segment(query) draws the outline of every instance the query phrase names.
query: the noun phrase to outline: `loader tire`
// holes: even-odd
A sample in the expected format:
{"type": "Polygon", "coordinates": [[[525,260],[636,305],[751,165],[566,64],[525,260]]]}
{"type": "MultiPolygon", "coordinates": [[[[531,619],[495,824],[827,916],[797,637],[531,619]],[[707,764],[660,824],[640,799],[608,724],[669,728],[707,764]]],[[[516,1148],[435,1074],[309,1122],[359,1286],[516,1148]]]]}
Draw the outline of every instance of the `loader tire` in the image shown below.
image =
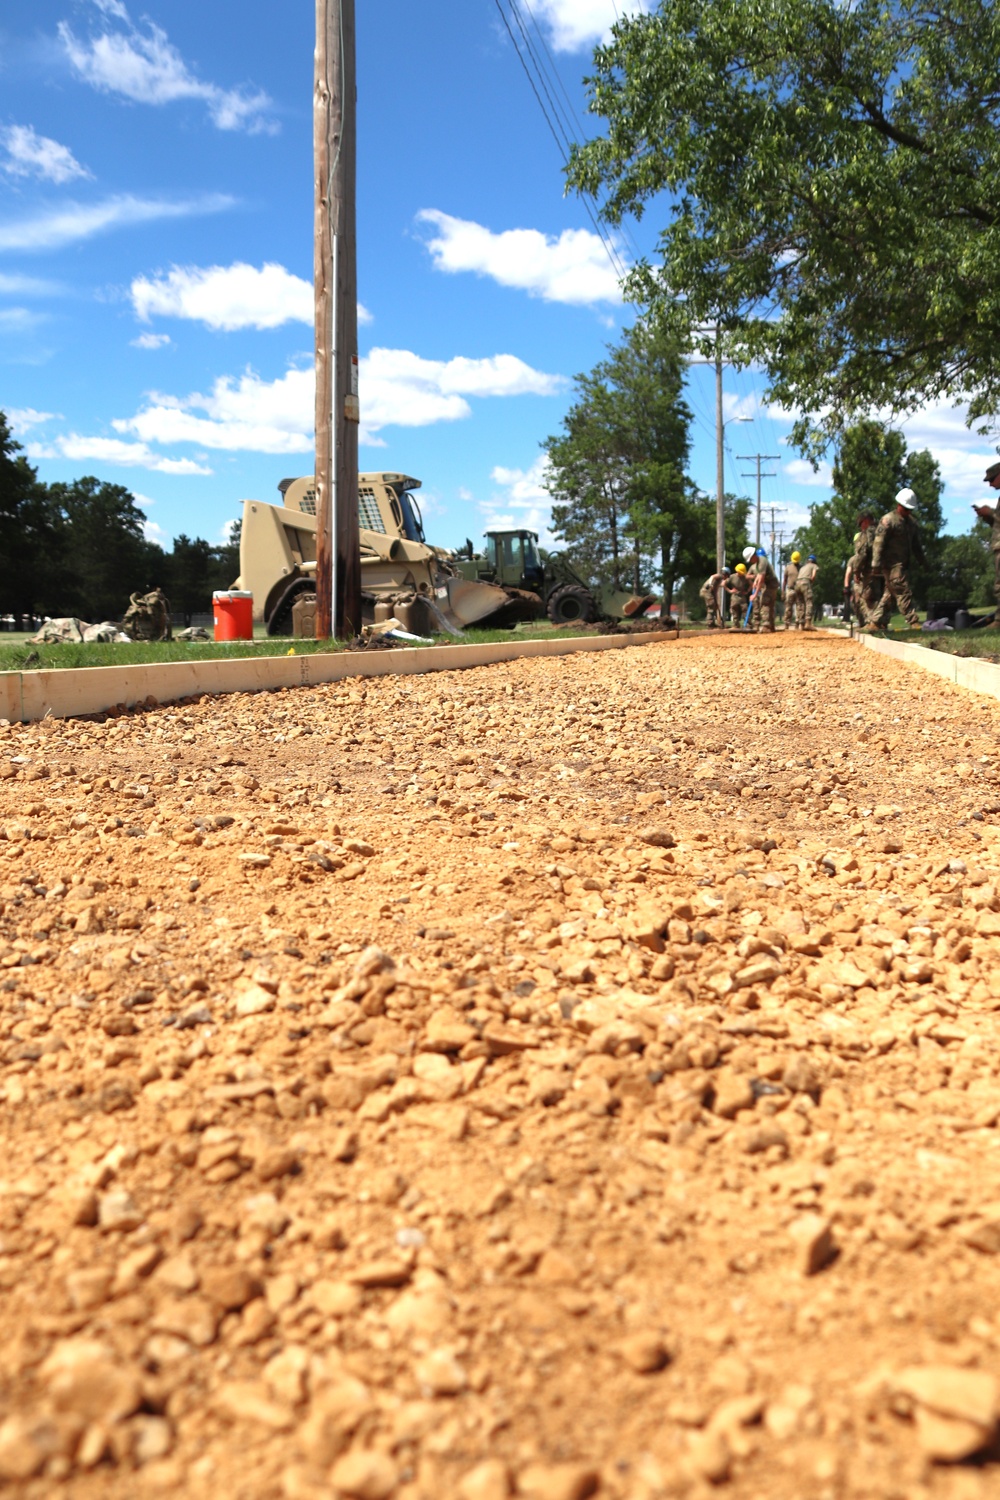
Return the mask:
{"type": "Polygon", "coordinates": [[[553,624],[560,625],[572,623],[592,623],[597,617],[597,608],[592,594],[584,586],[573,584],[565,584],[553,590],[548,599],[546,607],[549,619],[553,624]]]}

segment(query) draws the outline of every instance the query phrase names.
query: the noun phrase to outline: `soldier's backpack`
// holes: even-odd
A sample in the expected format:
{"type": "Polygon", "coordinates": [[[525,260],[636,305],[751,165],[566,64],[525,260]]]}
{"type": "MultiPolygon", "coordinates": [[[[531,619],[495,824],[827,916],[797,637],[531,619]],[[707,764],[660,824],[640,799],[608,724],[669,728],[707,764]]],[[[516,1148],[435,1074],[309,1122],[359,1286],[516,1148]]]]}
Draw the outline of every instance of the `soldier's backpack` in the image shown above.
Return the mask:
{"type": "Polygon", "coordinates": [[[169,602],[161,589],[157,588],[144,595],[134,593],[130,595],[130,602],[123,619],[122,628],[132,641],[167,641],[172,639],[169,602]]]}

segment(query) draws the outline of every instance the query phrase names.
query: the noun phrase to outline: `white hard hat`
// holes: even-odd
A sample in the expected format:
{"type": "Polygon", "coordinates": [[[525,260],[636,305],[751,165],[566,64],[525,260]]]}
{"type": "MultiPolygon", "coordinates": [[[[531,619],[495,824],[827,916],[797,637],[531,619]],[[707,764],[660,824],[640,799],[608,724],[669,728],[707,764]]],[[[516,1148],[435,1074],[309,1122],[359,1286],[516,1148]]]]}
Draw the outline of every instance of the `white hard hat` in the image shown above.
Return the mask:
{"type": "Polygon", "coordinates": [[[916,509],[917,498],[914,492],[911,488],[904,488],[899,491],[895,498],[895,503],[899,506],[911,511],[916,509]]]}
{"type": "Polygon", "coordinates": [[[744,562],[748,564],[756,555],[756,548],[752,546],[749,546],[743,549],[742,555],[744,562]]]}

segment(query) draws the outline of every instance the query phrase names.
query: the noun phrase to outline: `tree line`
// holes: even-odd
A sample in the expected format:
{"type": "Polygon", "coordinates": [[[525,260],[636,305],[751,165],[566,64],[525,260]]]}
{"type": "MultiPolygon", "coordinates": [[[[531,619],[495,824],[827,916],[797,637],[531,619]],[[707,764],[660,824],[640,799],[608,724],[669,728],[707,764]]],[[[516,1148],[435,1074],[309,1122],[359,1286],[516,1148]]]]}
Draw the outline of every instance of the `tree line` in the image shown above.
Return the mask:
{"type": "Polygon", "coordinates": [[[0,616],[13,616],[15,627],[43,616],[77,616],[90,622],[122,619],[131,592],[147,592],[158,585],[166,594],[174,611],[189,621],[192,614],[210,611],[213,590],[229,588],[239,572],[239,534],[226,545],[214,545],[202,538],[176,537],[169,552],[143,535],[144,516],[128,488],[87,476],[67,483],[43,484],[12,436],[5,414],[0,410],[0,616]]]}

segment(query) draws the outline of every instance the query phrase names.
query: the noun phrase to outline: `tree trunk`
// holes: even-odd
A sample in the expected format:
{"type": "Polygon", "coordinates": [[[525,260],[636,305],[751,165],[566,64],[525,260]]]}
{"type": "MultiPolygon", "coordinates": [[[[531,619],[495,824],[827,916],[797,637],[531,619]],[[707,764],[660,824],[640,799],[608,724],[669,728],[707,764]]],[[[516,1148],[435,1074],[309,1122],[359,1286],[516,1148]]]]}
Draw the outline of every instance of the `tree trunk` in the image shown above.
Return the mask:
{"type": "Polygon", "coordinates": [[[661,620],[669,619],[671,610],[674,581],[674,567],[672,559],[672,546],[673,536],[672,532],[664,531],[660,533],[661,555],[661,568],[663,595],[663,600],[661,606],[661,620]]]}
{"type": "Polygon", "coordinates": [[[617,511],[613,500],[611,500],[609,511],[609,521],[612,545],[613,586],[615,590],[621,589],[617,511]]]}

